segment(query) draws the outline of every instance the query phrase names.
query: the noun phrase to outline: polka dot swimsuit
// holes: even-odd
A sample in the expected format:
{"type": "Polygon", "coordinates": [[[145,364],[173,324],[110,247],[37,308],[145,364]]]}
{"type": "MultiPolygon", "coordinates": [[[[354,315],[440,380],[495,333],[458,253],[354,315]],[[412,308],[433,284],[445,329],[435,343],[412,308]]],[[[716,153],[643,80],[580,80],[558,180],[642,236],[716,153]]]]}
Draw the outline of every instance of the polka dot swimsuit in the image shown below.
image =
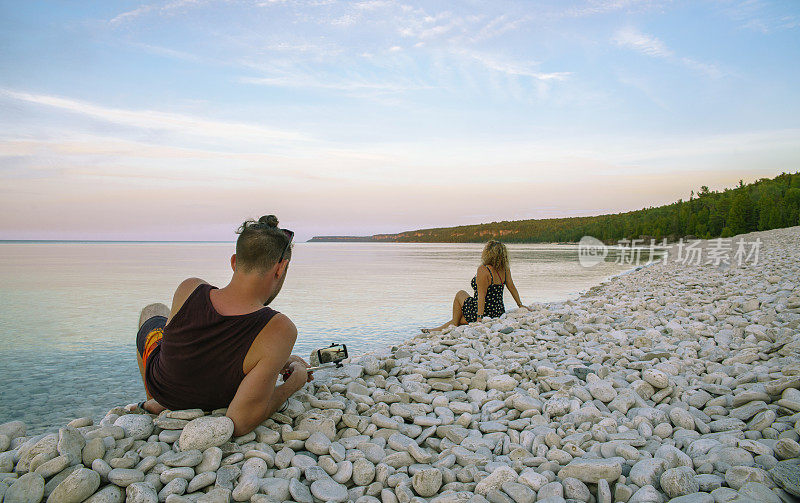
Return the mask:
{"type": "MultiPolygon", "coordinates": [[[[501,316],[505,311],[503,296],[505,281],[500,284],[495,284],[491,270],[486,267],[490,274],[491,282],[487,290],[484,309],[484,316],[494,318],[501,316]]],[[[477,320],[477,303],[478,295],[477,276],[472,278],[471,285],[475,293],[473,297],[468,297],[464,302],[462,308],[462,313],[467,323],[471,323],[477,320]]]]}

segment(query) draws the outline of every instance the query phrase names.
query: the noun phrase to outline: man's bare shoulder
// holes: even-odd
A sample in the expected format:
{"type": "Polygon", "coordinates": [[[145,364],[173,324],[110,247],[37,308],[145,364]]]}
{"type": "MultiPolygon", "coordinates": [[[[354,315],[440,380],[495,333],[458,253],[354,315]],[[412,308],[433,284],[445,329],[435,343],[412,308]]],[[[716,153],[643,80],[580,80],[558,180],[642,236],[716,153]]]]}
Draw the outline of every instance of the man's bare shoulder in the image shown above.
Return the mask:
{"type": "Polygon", "coordinates": [[[288,316],[282,313],[277,313],[264,327],[257,337],[256,342],[260,339],[268,340],[275,338],[285,339],[289,343],[293,344],[297,336],[297,329],[295,325],[288,316]]]}
{"type": "Polygon", "coordinates": [[[253,342],[244,362],[246,374],[248,369],[268,355],[279,354],[283,352],[291,352],[297,337],[297,328],[287,315],[278,312],[264,327],[253,342]]]}

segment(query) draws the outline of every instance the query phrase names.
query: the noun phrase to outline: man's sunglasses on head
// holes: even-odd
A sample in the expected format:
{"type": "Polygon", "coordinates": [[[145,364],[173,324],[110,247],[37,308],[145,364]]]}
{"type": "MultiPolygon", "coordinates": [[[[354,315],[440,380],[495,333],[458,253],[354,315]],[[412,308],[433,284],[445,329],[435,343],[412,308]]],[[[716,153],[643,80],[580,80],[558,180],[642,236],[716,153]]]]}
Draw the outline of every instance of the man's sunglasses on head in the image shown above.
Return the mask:
{"type": "Polygon", "coordinates": [[[292,242],[294,234],[294,232],[288,229],[279,229],[288,237],[288,241],[287,244],[283,250],[280,257],[278,262],[279,262],[283,261],[287,250],[288,250],[292,242]]]}

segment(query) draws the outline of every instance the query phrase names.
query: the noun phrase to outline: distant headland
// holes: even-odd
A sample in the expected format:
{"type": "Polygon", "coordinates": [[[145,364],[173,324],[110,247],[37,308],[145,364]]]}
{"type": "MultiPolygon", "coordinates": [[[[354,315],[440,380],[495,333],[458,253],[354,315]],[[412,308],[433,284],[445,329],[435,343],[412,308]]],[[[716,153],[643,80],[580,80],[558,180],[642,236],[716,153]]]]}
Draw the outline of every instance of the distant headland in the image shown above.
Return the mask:
{"type": "Polygon", "coordinates": [[[509,243],[576,243],[584,236],[591,236],[611,244],[626,239],[649,243],[652,238],[659,242],[665,239],[671,242],[680,239],[729,237],[745,233],[800,225],[800,172],[782,174],[772,179],[764,178],[749,184],[740,181],[736,187],[714,192],[704,185],[698,192],[692,191],[688,200],[682,200],[666,205],[621,213],[579,217],[538,219],[496,222],[441,228],[420,229],[392,234],[378,234],[371,236],[315,236],[308,242],[435,242],[465,243],[484,242],[489,239],[499,239],[509,243]]]}

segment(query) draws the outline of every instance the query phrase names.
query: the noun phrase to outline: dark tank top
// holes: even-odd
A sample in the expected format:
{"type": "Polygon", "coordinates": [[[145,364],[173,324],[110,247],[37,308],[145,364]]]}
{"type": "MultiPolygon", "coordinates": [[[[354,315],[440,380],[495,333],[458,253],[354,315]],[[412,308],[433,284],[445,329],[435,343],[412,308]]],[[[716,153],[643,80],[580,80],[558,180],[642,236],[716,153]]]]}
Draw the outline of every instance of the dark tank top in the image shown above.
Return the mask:
{"type": "Polygon", "coordinates": [[[179,310],[164,329],[162,341],[149,358],[145,370],[147,389],[160,405],[173,410],[196,408],[211,410],[229,406],[244,376],[243,361],[256,337],[277,312],[268,307],[243,315],[225,316],[218,313],[211,303],[209,292],[217,287],[202,283],[189,296],[179,310]]]}

